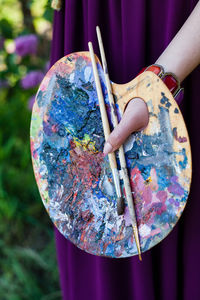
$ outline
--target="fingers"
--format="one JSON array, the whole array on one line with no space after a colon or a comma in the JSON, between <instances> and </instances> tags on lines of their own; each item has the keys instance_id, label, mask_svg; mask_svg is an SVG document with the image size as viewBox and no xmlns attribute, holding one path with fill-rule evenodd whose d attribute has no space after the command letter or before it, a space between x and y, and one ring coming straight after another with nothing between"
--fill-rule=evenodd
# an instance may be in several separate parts
<instances>
[{"instance_id":1,"label":"fingers","mask_svg":"<svg viewBox=\"0 0 200 300\"><path fill-rule=\"evenodd\" d=\"M115 128L110 135L106 143L105 143L103 152L104 154L105 155L118 149L125 141L129 135L135 131L138 131L144 129L148 124L149 119L149 115L146 103L141 99L139 98L135 98L129 102L124 113L122 118L120 122Z\"/></svg>"}]
</instances>

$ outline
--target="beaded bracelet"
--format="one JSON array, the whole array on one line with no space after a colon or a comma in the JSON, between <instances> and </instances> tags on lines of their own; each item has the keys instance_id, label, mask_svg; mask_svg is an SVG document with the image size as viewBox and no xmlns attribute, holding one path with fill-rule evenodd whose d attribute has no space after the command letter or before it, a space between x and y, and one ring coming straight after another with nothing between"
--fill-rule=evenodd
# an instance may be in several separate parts
<instances>
[{"instance_id":1,"label":"beaded bracelet","mask_svg":"<svg viewBox=\"0 0 200 300\"><path fill-rule=\"evenodd\" d=\"M157 64L154 64L147 67L142 68L142 69L138 75L146 71L150 71L155 73L157 76L161 78L168 88L172 94L179 106L181 102L182 102L184 94L184 89L180 87L180 82L176 76L175 74L167 72L165 73L163 67Z\"/></svg>"}]
</instances>

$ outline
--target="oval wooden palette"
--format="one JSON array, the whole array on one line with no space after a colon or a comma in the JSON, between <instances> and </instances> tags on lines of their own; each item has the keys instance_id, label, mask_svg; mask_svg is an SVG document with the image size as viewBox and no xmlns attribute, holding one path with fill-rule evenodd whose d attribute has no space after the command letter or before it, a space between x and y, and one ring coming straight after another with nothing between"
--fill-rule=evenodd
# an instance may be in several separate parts
<instances>
[{"instance_id":1,"label":"oval wooden palette","mask_svg":"<svg viewBox=\"0 0 200 300\"><path fill-rule=\"evenodd\" d=\"M31 151L35 176L43 203L50 217L60 232L79 248L95 255L119 258L137 255L137 248L135 242L127 204L123 215L118 216L115 190L108 158L103 156L104 136L89 52L77 52L66 56L56 62L48 72L42 82L38 91L33 109L31 124ZM135 97L140 97L146 102L149 112L149 123L145 130L130 135L124 146L136 212L140 242L142 252L147 251L165 238L176 224L185 206L190 189L191 179L191 155L189 139L185 124L179 108L165 84L153 72L145 72L140 75L130 82L123 85L112 83L113 91L115 96L117 113L120 120L127 102ZM112 123L102 67L97 59L100 78L110 124L112 130ZM121 185L124 193L123 181Z\"/></svg>"}]
</instances>

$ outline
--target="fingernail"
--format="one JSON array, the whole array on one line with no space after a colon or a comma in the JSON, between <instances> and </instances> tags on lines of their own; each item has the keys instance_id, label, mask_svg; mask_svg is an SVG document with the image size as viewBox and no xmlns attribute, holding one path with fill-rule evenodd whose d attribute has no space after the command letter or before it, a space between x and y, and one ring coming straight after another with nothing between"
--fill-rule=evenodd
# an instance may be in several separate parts
<instances>
[{"instance_id":1,"label":"fingernail","mask_svg":"<svg viewBox=\"0 0 200 300\"><path fill-rule=\"evenodd\" d=\"M109 142L106 142L104 146L103 152L105 157L108 153L112 152L113 147L111 145Z\"/></svg>"}]
</instances>

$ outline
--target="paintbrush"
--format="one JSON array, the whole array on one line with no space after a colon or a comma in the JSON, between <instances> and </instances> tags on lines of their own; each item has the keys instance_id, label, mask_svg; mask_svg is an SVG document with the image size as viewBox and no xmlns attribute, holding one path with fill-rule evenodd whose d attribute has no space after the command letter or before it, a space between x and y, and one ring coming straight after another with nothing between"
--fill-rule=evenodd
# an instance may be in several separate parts
<instances>
[{"instance_id":1,"label":"paintbrush","mask_svg":"<svg viewBox=\"0 0 200 300\"><path fill-rule=\"evenodd\" d=\"M123 178L126 195L127 200L130 214L132 222L133 231L135 239L139 257L140 260L142 260L140 246L139 237L136 218L135 213L131 188L127 169L123 145L121 145L119 149L119 157L121 168L122 178ZM100 29L98 26L96 28L98 41L100 50L101 58L103 66L104 74L106 82L107 90L111 109L111 113L114 126L115 127L117 126L118 122L115 106L114 98L112 93L112 89L109 77L106 59L103 44ZM124 206L124 203L120 202L118 208L121 212Z\"/></svg>"},{"instance_id":2,"label":"paintbrush","mask_svg":"<svg viewBox=\"0 0 200 300\"><path fill-rule=\"evenodd\" d=\"M103 67L106 84L108 95L109 102L110 104L112 121L115 129L118 123L117 115L115 107L115 103L113 97L112 90L109 77L106 59L104 49L100 31L100 30L98 26L96 27L98 42L100 50L101 59ZM123 197L119 198L118 197L117 205L117 209L118 215L120 215L124 213L124 210L125 206ZM122 145L121 149L123 147ZM119 153L120 155L120 152Z\"/></svg>"},{"instance_id":3,"label":"paintbrush","mask_svg":"<svg viewBox=\"0 0 200 300\"><path fill-rule=\"evenodd\" d=\"M90 42L88 43L92 64L92 65L94 76L97 91L97 95L98 97L100 110L102 121L105 139L106 140L107 140L111 132L110 133L110 128L108 119L103 95L100 81L98 72L94 53L92 43ZM114 184L117 196L117 203L121 203L123 201L121 192L120 183L119 173L118 172L116 158L114 152L108 154L109 161L112 172Z\"/></svg>"}]
</instances>

